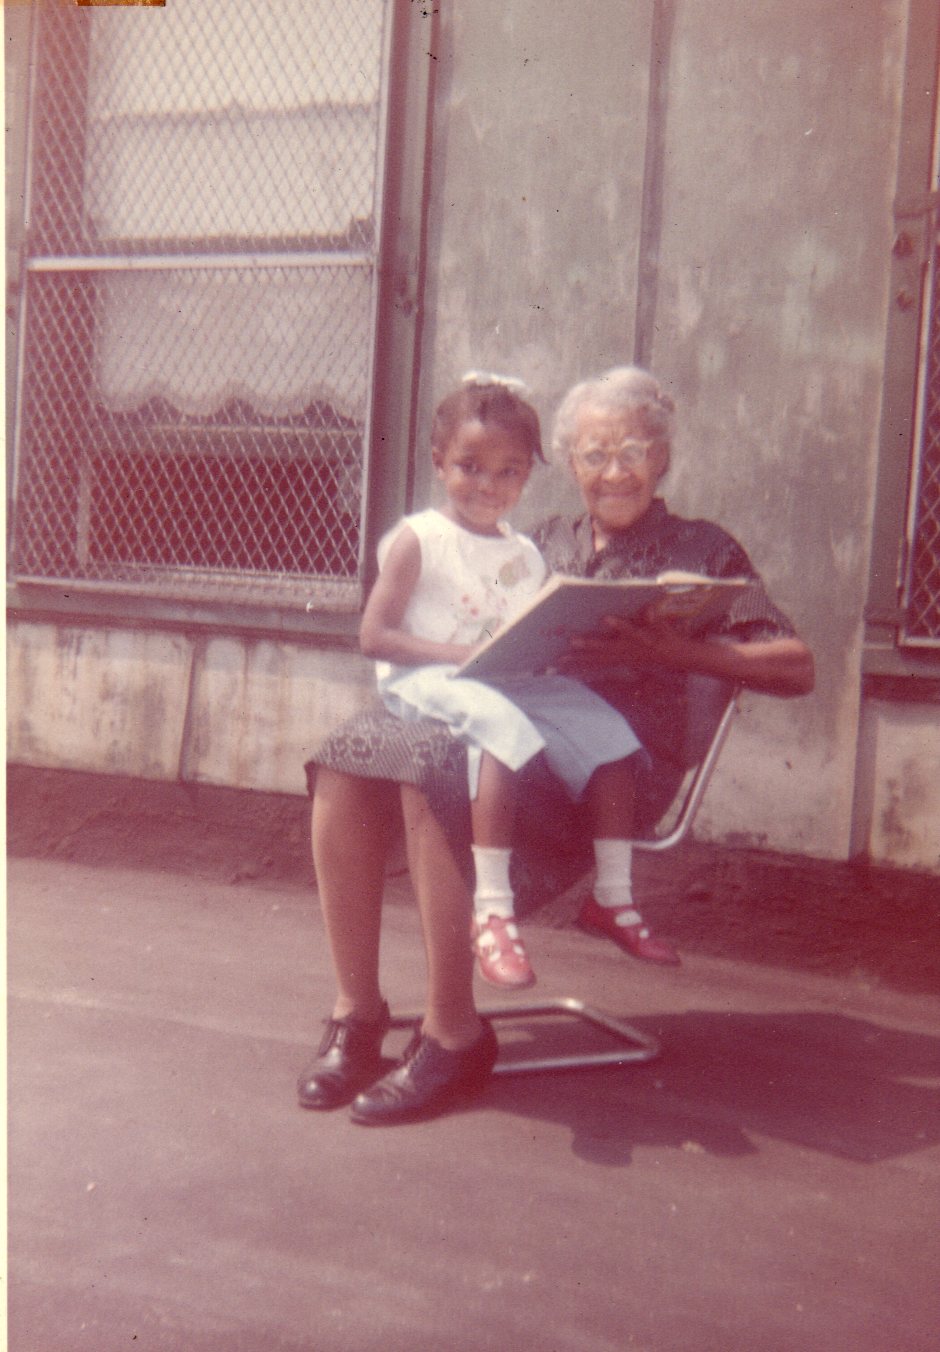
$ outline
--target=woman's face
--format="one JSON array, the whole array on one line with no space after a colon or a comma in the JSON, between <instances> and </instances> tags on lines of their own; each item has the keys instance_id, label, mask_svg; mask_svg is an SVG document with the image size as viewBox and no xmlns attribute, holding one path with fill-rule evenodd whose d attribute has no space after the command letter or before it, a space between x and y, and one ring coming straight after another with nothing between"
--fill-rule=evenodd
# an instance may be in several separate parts
<instances>
[{"instance_id":1,"label":"woman's face","mask_svg":"<svg viewBox=\"0 0 940 1352\"><path fill-rule=\"evenodd\" d=\"M640 414L634 411L614 412L588 407L582 410L578 423L571 463L587 509L594 525L596 542L601 546L610 533L626 530L644 515L653 500L658 483L668 466L668 450L664 443L650 440Z\"/></svg>"}]
</instances>

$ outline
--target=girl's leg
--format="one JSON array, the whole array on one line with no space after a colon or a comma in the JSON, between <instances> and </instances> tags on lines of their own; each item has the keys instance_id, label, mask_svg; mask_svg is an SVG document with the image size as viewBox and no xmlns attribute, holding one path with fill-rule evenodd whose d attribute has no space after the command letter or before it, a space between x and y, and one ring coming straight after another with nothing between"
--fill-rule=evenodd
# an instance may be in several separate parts
<instances>
[{"instance_id":1,"label":"girl's leg","mask_svg":"<svg viewBox=\"0 0 940 1352\"><path fill-rule=\"evenodd\" d=\"M603 907L617 911L617 923L622 926L641 923L641 917L633 907L632 882L632 839L635 791L632 763L627 759L599 766L590 779L586 795L592 818L592 830L597 873L594 894L595 900Z\"/></svg>"},{"instance_id":2,"label":"girl's leg","mask_svg":"<svg viewBox=\"0 0 940 1352\"><path fill-rule=\"evenodd\" d=\"M516 798L517 775L485 751L481 759L477 796L471 803L473 850L476 884L473 901L474 916L473 937L481 975L490 984L507 989L520 989L533 985L535 978L514 920L514 898L510 877L510 866Z\"/></svg>"},{"instance_id":3,"label":"girl's leg","mask_svg":"<svg viewBox=\"0 0 940 1352\"><path fill-rule=\"evenodd\" d=\"M379 944L382 898L388 837L387 824L395 815L396 783L365 779L325 769L318 770L312 813L312 844L314 865L337 983L334 1019L350 1015L369 1023L382 1016L383 1004L379 984Z\"/></svg>"},{"instance_id":4,"label":"girl's leg","mask_svg":"<svg viewBox=\"0 0 940 1352\"><path fill-rule=\"evenodd\" d=\"M634 908L632 889L632 831L634 816L634 778L630 760L621 760L598 767L589 782L586 796L590 807L594 850L597 869L594 898L602 907L616 912L616 923L621 926L639 924L642 918Z\"/></svg>"},{"instance_id":5,"label":"girl's leg","mask_svg":"<svg viewBox=\"0 0 940 1352\"><path fill-rule=\"evenodd\" d=\"M635 815L635 783L631 757L598 767L589 781L586 794L591 814L597 875L593 897L588 899L581 911L579 921L583 927L604 934L633 955L657 963L676 966L678 958L671 946L651 934L635 905L632 889L632 839Z\"/></svg>"},{"instance_id":6,"label":"girl's leg","mask_svg":"<svg viewBox=\"0 0 940 1352\"><path fill-rule=\"evenodd\" d=\"M632 838L634 826L635 784L631 757L599 766L594 772L587 785L586 796L592 820L594 838L617 838L627 840Z\"/></svg>"},{"instance_id":7,"label":"girl's leg","mask_svg":"<svg viewBox=\"0 0 940 1352\"><path fill-rule=\"evenodd\" d=\"M482 752L477 793L471 804L471 817L476 885L474 896L474 913L477 923L484 923L490 914L509 920L514 917L514 900L509 873L516 799L516 774L487 752Z\"/></svg>"},{"instance_id":8,"label":"girl's leg","mask_svg":"<svg viewBox=\"0 0 940 1352\"><path fill-rule=\"evenodd\" d=\"M516 774L487 752L482 752L477 797L471 802L471 818L474 843L480 846L494 848L511 848L516 804Z\"/></svg>"},{"instance_id":9,"label":"girl's leg","mask_svg":"<svg viewBox=\"0 0 940 1352\"><path fill-rule=\"evenodd\" d=\"M471 898L442 831L422 792L410 785L400 786L409 867L421 917L427 961L427 1000L423 1031L448 1050L460 1050L478 1041L483 1027L475 1008L472 980L472 955L468 940L470 928Z\"/></svg>"}]
</instances>

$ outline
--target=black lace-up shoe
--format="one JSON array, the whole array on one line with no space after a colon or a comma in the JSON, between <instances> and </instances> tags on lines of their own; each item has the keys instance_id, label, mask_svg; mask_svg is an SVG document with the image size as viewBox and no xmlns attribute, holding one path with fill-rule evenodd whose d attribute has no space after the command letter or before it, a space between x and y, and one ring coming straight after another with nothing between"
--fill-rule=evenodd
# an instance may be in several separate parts
<instances>
[{"instance_id":1,"label":"black lace-up shoe","mask_svg":"<svg viewBox=\"0 0 940 1352\"><path fill-rule=\"evenodd\" d=\"M339 1019L328 1019L316 1060L303 1071L298 1080L298 1097L300 1105L306 1108L330 1110L348 1103L380 1074L382 1069L382 1044L390 1023L389 1009L385 1003L381 1016L373 1022L365 1022L352 1015Z\"/></svg>"},{"instance_id":2,"label":"black lace-up shoe","mask_svg":"<svg viewBox=\"0 0 940 1352\"><path fill-rule=\"evenodd\" d=\"M418 1030L406 1049L401 1064L354 1099L351 1112L352 1121L362 1125L387 1125L432 1116L454 1101L482 1090L490 1076L498 1054L498 1043L491 1025L484 1019L482 1034L476 1042L458 1051L445 1050L437 1041Z\"/></svg>"}]
</instances>

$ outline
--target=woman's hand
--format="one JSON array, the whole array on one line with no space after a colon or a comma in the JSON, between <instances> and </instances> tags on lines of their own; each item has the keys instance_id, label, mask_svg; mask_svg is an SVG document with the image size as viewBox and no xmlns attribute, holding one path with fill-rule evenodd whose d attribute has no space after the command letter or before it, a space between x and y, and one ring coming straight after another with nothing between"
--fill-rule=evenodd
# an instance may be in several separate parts
<instances>
[{"instance_id":1,"label":"woman's hand","mask_svg":"<svg viewBox=\"0 0 940 1352\"><path fill-rule=\"evenodd\" d=\"M729 679L753 689L785 697L809 694L814 686L814 665L811 652L800 639L787 637L746 643L718 638L697 638L687 633L686 622L647 615L641 620L606 617L602 631L573 640L569 653L556 665L559 672L588 679L606 669L622 666L641 671L657 666L679 671L693 672Z\"/></svg>"},{"instance_id":2,"label":"woman's hand","mask_svg":"<svg viewBox=\"0 0 940 1352\"><path fill-rule=\"evenodd\" d=\"M699 646L689 635L686 622L675 618L665 619L648 613L644 617L631 619L609 616L604 619L603 628L590 635L573 638L569 652L557 666L567 674L596 672L612 666L628 666L639 670L655 666L663 666L680 670L694 670Z\"/></svg>"}]
</instances>

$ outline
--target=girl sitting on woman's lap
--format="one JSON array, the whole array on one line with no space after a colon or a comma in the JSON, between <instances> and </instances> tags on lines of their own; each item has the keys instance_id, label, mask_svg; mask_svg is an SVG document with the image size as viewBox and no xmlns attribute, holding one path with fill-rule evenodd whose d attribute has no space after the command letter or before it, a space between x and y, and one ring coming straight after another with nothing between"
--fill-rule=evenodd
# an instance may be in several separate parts
<instances>
[{"instance_id":1,"label":"girl sitting on woman's lap","mask_svg":"<svg viewBox=\"0 0 940 1352\"><path fill-rule=\"evenodd\" d=\"M538 417L511 382L474 375L439 405L432 426L432 460L447 499L443 505L405 518L379 544L380 574L365 609L360 632L362 652L377 659L378 687L387 709L404 720L433 716L468 745L475 882L473 940L481 975L493 985L521 988L536 980L515 922L514 899L509 872L515 810L516 773L539 752L575 801L585 796L605 830L596 850L599 866L616 873L618 848L628 839L631 819L616 806L629 803L630 774L624 762L641 748L626 719L577 679L539 674L485 682L454 675L484 639L517 614L543 583L547 570L538 549L504 520L519 500L536 458L542 458ZM675 962L674 953L647 934L636 940L653 960ZM629 918L639 930L641 919L634 911Z\"/></svg>"},{"instance_id":2,"label":"girl sitting on woman's lap","mask_svg":"<svg viewBox=\"0 0 940 1352\"><path fill-rule=\"evenodd\" d=\"M319 893L339 989L318 1055L300 1074L297 1096L304 1107L328 1110L352 1101L352 1121L379 1126L435 1113L486 1083L497 1054L496 1036L475 1007L468 933L471 910L464 875L468 822L466 750L442 723L426 717L405 721L382 710L364 711L333 732L307 766L313 789L312 838ZM535 535L552 569L588 577L649 577L669 568L754 579L725 616L694 637L669 623L615 621L579 646L572 670L634 728L650 760L634 756L596 768L586 787L599 863L597 886L579 914L580 924L637 956L654 957L653 940L630 905L630 858L634 778L643 780L635 824L641 829L689 762L684 711L692 705L692 684L713 677L781 697L807 694L814 682L812 654L768 596L742 547L717 524L674 516L656 492L670 462L673 403L650 372L630 367L611 370L570 390L556 417L552 451L573 475L583 502L583 514L552 517ZM435 440L435 459L454 517L430 514L456 540L499 547L505 539L535 571L539 555L496 524L518 496L539 446L521 402L489 386L460 395ZM389 823L401 808L409 865L421 919L427 965L425 1014L399 1064L383 1076L382 1047L390 1016L380 983L379 944ZM367 647L409 668L460 662L480 633L460 633L449 651L446 629L427 638L405 630L406 610L425 564L424 548L413 527L391 543L363 636ZM483 802L494 808L496 849L506 848L513 774L488 758L482 767ZM538 803L542 840L552 843L558 824L548 803ZM390 561L401 573L394 595L382 597ZM480 894L493 886L480 869ZM481 898L487 917L499 903ZM571 819L571 805L562 799L561 816ZM486 823L470 823L485 838Z\"/></svg>"}]
</instances>

